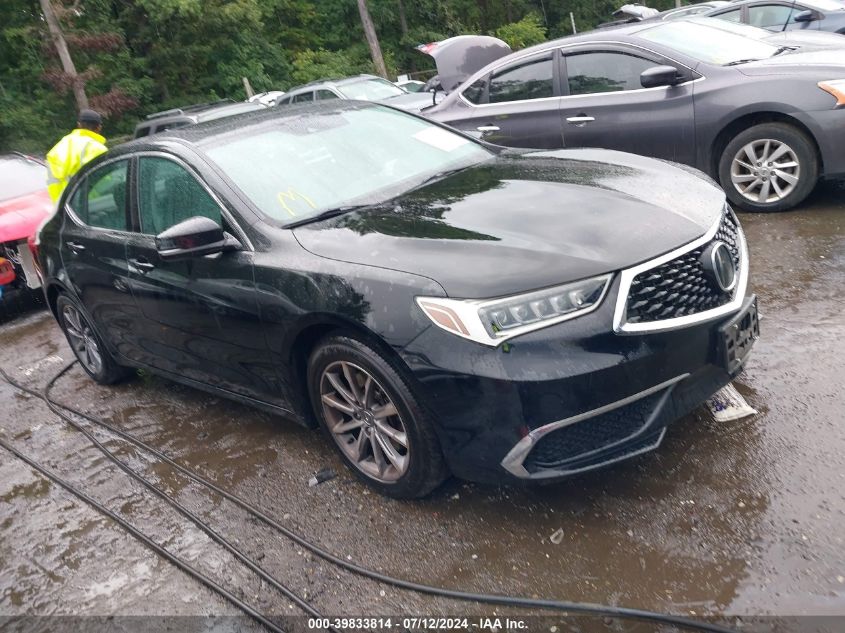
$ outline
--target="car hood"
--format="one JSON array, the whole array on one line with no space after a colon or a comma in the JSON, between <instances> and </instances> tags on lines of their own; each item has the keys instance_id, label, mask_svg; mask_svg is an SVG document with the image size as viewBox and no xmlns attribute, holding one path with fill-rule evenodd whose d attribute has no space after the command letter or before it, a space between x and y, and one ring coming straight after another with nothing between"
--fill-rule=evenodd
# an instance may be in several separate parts
<instances>
[{"instance_id":1,"label":"car hood","mask_svg":"<svg viewBox=\"0 0 845 633\"><path fill-rule=\"evenodd\" d=\"M54 211L54 206L47 191L46 190L0 202L0 243L25 239L33 234L42 220Z\"/></svg>"},{"instance_id":2,"label":"car hood","mask_svg":"<svg viewBox=\"0 0 845 633\"><path fill-rule=\"evenodd\" d=\"M663 254L703 235L721 216L725 203L724 194L703 174L675 164L607 150L565 150L550 152L509 152L383 203L293 230L302 247L319 256L352 263L376 266L421 275L438 281L449 296L467 298L494 297L540 288L622 269Z\"/></svg>"},{"instance_id":3,"label":"car hood","mask_svg":"<svg viewBox=\"0 0 845 633\"><path fill-rule=\"evenodd\" d=\"M748 75L787 74L805 74L810 71L837 72L841 74L845 73L845 37L838 35L843 41L843 45L838 48L831 46L813 45L813 44L802 46L800 50L785 53L767 59L736 66L742 73ZM838 77L824 77L824 79L839 78ZM793 43L787 40L786 45Z\"/></svg>"}]
</instances>

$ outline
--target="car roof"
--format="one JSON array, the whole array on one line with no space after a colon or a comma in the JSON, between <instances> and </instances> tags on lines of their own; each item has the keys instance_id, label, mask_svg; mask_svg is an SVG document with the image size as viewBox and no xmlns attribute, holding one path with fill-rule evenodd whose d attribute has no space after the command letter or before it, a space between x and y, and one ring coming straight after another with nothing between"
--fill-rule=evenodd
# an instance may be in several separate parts
<instances>
[{"instance_id":1,"label":"car roof","mask_svg":"<svg viewBox=\"0 0 845 633\"><path fill-rule=\"evenodd\" d=\"M155 147L165 147L175 142L180 144L196 146L204 144L237 131L268 126L268 122L275 122L276 125L295 120L305 114L324 114L375 107L388 107L374 102L349 100L331 100L301 104L296 104L283 108L267 108L263 106L242 113L198 123L194 125L166 130L151 136L146 136L131 140L110 150L110 155L114 156Z\"/></svg>"}]
</instances>

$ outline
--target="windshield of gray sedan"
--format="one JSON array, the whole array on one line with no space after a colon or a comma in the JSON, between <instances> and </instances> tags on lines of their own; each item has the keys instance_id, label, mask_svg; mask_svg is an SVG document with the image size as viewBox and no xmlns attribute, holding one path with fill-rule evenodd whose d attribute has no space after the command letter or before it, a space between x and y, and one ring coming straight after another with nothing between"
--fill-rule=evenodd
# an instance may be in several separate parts
<instances>
[{"instance_id":1,"label":"windshield of gray sedan","mask_svg":"<svg viewBox=\"0 0 845 633\"><path fill-rule=\"evenodd\" d=\"M436 175L476 164L491 158L493 153L467 138L413 116L383 106L373 106L360 109L325 112L305 112L299 116L280 118L250 134L248 127L237 139L213 145L206 153L263 214L280 223L298 222L328 210L354 205L383 202L421 184Z\"/></svg>"},{"instance_id":2,"label":"windshield of gray sedan","mask_svg":"<svg viewBox=\"0 0 845 633\"><path fill-rule=\"evenodd\" d=\"M776 54L780 48L766 42L745 37L727 30L693 21L682 21L658 26L639 32L638 36L649 41L663 45L706 63L722 65L744 61L766 59Z\"/></svg>"}]
</instances>

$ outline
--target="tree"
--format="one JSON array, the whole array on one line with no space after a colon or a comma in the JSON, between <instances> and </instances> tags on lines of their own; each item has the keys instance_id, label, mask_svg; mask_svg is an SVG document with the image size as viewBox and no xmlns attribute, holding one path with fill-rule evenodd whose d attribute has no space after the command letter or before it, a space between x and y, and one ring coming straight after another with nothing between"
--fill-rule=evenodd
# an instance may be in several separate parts
<instances>
[{"instance_id":1,"label":"tree","mask_svg":"<svg viewBox=\"0 0 845 633\"><path fill-rule=\"evenodd\" d=\"M389 77L387 71L376 31L368 9L366 0L358 0L358 7L360 16L366 39L370 49L372 59L378 74L385 78Z\"/></svg>"},{"instance_id":2,"label":"tree","mask_svg":"<svg viewBox=\"0 0 845 633\"><path fill-rule=\"evenodd\" d=\"M39 0L43 15L48 27L54 45L65 73L70 83L79 110L88 108L89 104L84 85L84 81L77 72L60 25L53 8L50 0Z\"/></svg>"}]
</instances>

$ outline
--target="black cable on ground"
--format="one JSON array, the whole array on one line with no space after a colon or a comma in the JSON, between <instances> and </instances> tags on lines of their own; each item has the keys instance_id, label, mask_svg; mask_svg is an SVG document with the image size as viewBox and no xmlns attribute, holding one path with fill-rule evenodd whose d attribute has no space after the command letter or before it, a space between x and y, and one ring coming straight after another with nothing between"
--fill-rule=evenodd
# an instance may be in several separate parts
<instances>
[{"instance_id":1,"label":"black cable on ground","mask_svg":"<svg viewBox=\"0 0 845 633\"><path fill-rule=\"evenodd\" d=\"M39 393L24 387L9 377L1 367L0 373L6 381L18 388L22 388L43 400L53 413L82 434L91 442L112 462L131 477L143 485L203 531L212 539L232 554L246 566L269 584L274 587L306 613L314 617L321 618L321 614L308 603L272 576L228 540L213 529L209 524L180 504L173 498L120 460L94 436L77 422L61 411L47 396L46 391L77 362L73 361L64 367L48 384L43 393Z\"/></svg>"},{"instance_id":2,"label":"black cable on ground","mask_svg":"<svg viewBox=\"0 0 845 633\"><path fill-rule=\"evenodd\" d=\"M104 506L56 474L42 466L10 445L4 440L0 438L0 446L39 473L44 476L119 525L149 548L227 600L265 626L276 633L285 633L282 629L254 609L188 563L167 550L138 530L127 521Z\"/></svg>"},{"instance_id":3,"label":"black cable on ground","mask_svg":"<svg viewBox=\"0 0 845 633\"><path fill-rule=\"evenodd\" d=\"M115 427L74 408L54 401L48 395L56 381L74 365L75 361L64 368L48 382L42 394L11 380L0 367L0 374L15 387L44 399L59 416L63 416L52 408L60 407L107 430L154 455L190 479L207 487L322 559L354 574L388 585L418 593L464 601L512 607L536 608L605 617L640 620L674 625L689 630L704 631L708 633L737 633L733 629L684 617L637 609L595 604L477 593L437 587L397 578L363 567L340 558L280 524L255 507L181 465L157 449Z\"/></svg>"}]
</instances>

